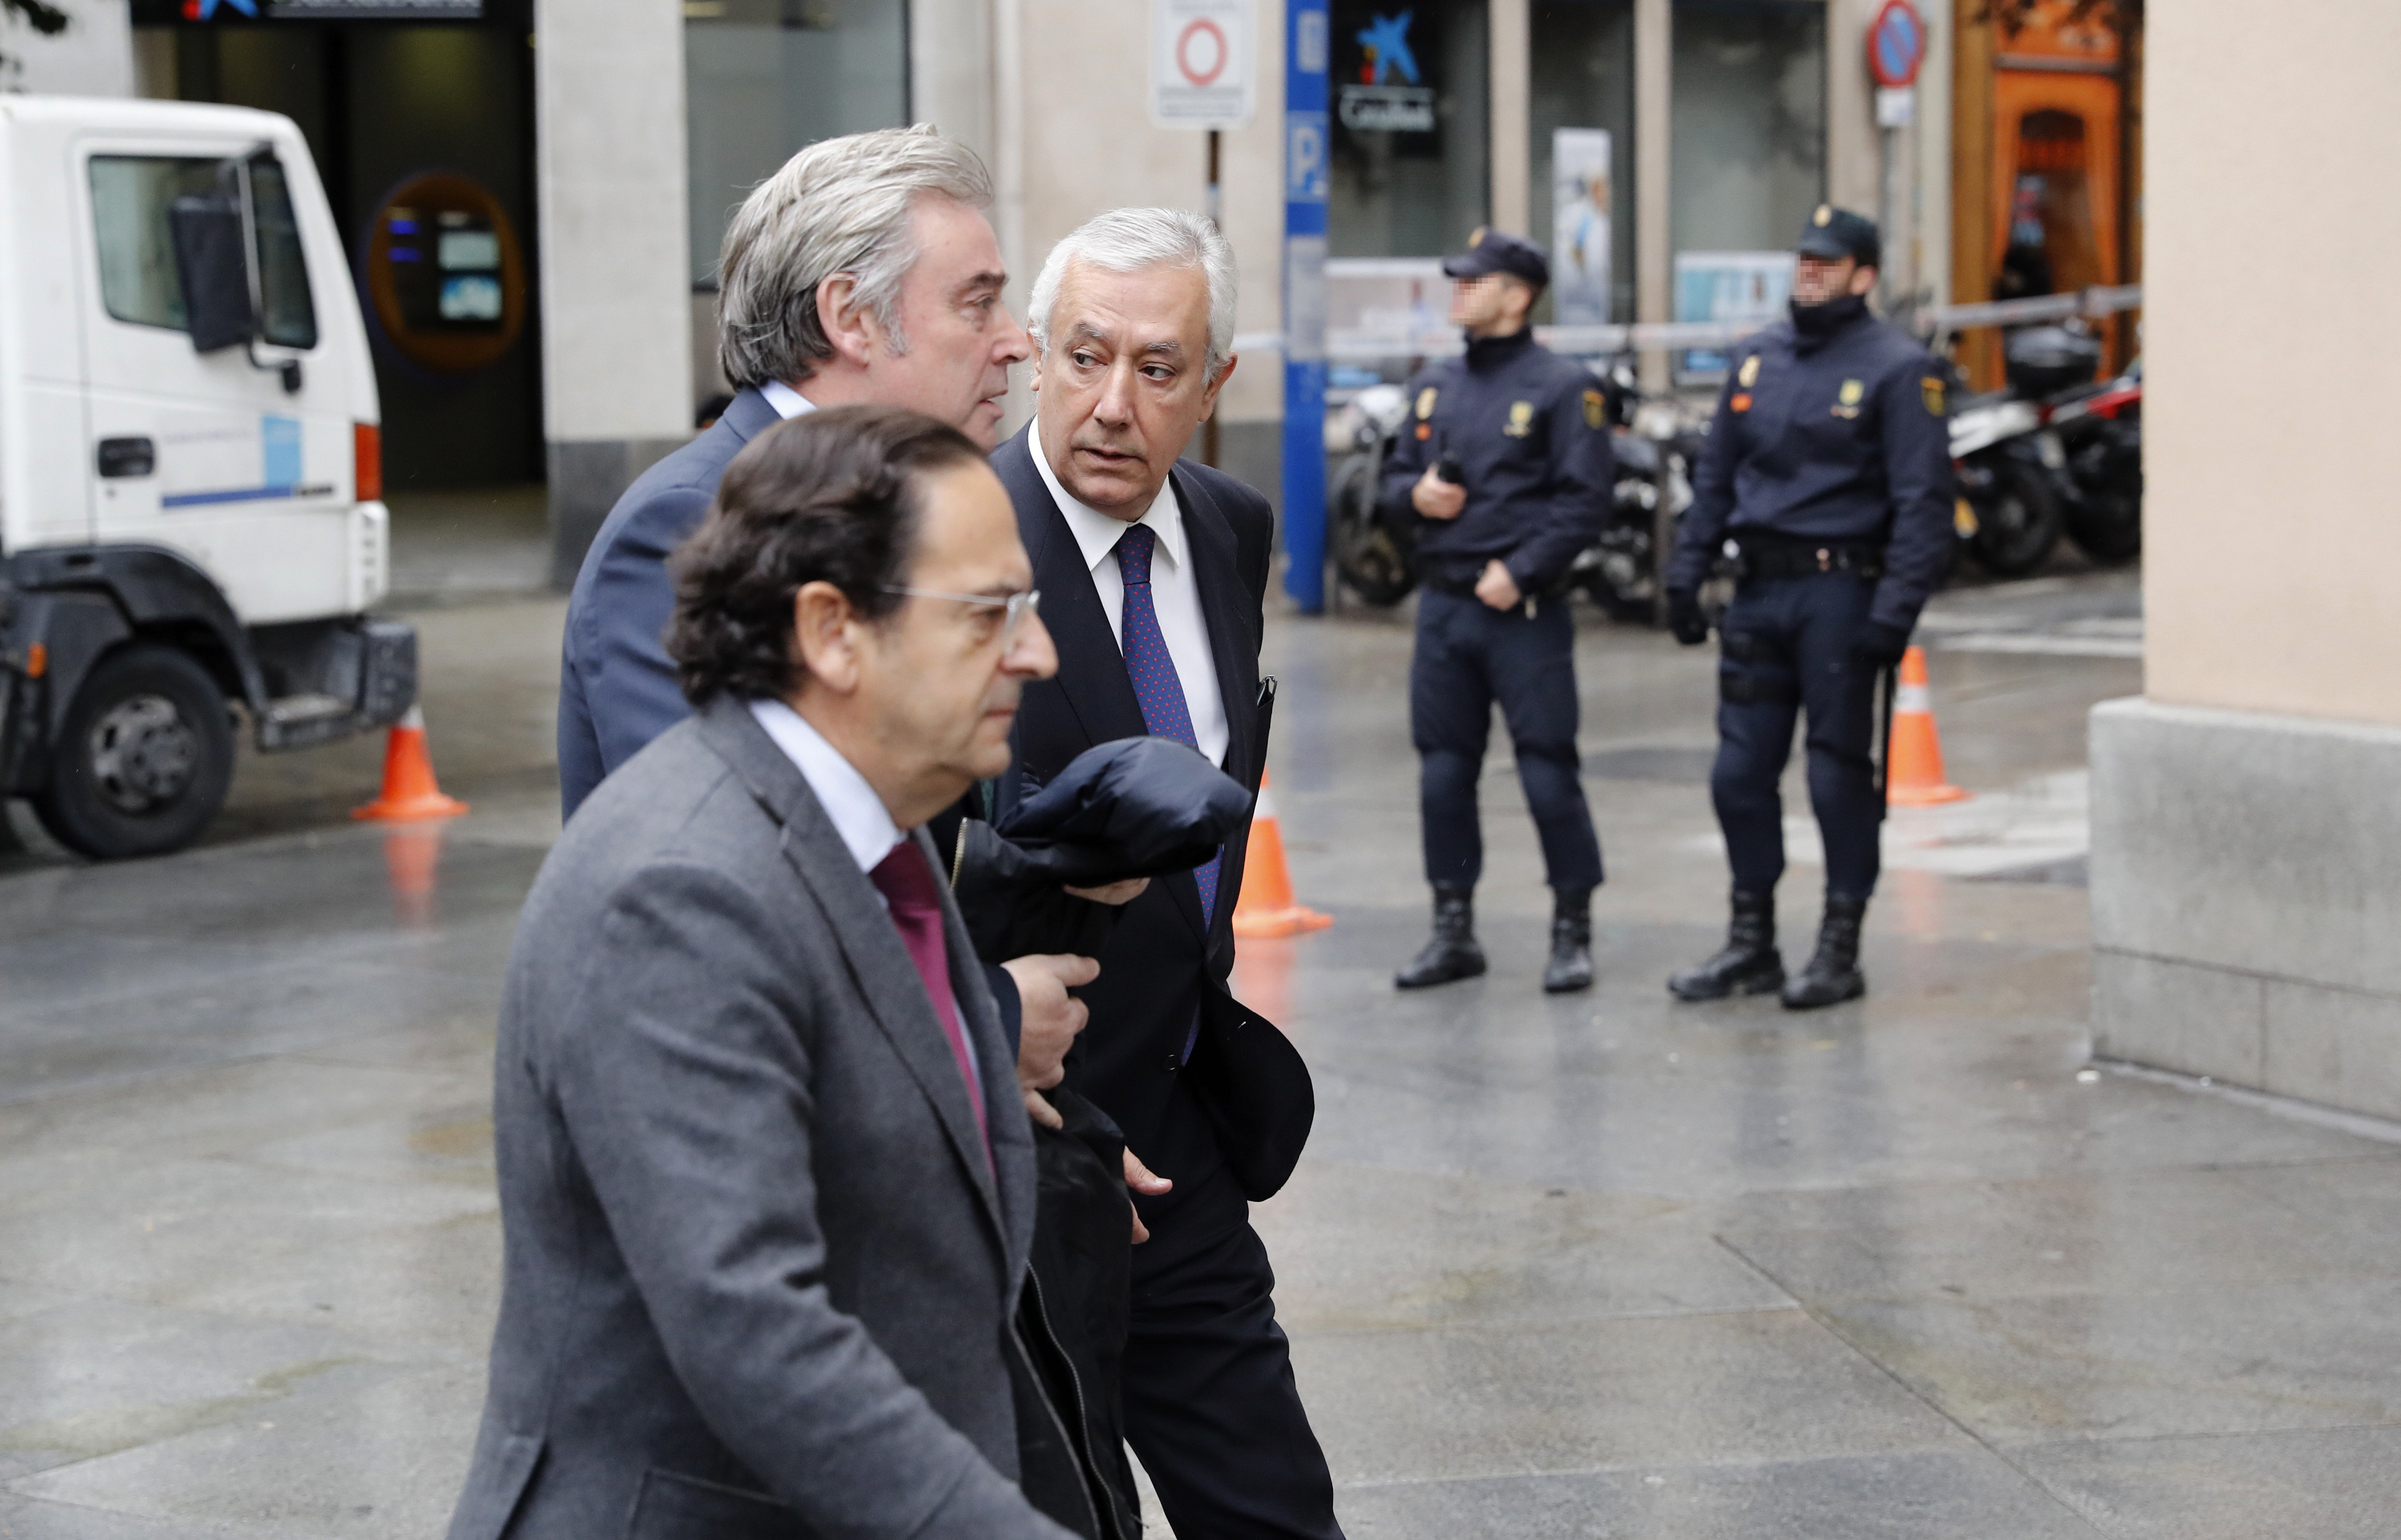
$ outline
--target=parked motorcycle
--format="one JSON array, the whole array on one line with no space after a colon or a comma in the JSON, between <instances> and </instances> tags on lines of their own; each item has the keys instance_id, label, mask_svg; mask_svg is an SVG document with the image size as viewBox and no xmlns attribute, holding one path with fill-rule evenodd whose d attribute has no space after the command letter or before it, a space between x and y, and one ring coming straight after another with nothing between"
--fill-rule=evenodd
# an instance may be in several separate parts
<instances>
[{"instance_id":1,"label":"parked motorcycle","mask_svg":"<svg viewBox=\"0 0 2401 1540\"><path fill-rule=\"evenodd\" d=\"M2079 326L2031 326L2010 334L2003 345L2009 388L1959 402L1951 421L1951 450L1971 519L1961 520L1962 536L1979 564L1996 576L2014 578L2039 567L2064 532L2097 562L2127 561L2139 552L2141 484L2139 416L2140 367L2115 380L2094 382L2102 360L2102 344Z\"/></svg>"},{"instance_id":2,"label":"parked motorcycle","mask_svg":"<svg viewBox=\"0 0 2401 1540\"><path fill-rule=\"evenodd\" d=\"M1329 479L1329 547L1338 580L1365 603L1380 606L1397 605L1418 583L1415 523L1411 518L1387 518L1378 509L1378 493L1383 463L1396 443L1407 417L1408 398L1403 386L1381 384L1366 388L1328 416L1325 431L1327 453L1341 457Z\"/></svg>"},{"instance_id":3,"label":"parked motorcycle","mask_svg":"<svg viewBox=\"0 0 2401 1540\"><path fill-rule=\"evenodd\" d=\"M2140 552L2142 483L2140 409L2143 391L2139 361L2122 375L2067 393L2045 404L2046 427L2061 444L2064 461L2065 527L2069 537L2097 563L2129 561Z\"/></svg>"}]
</instances>

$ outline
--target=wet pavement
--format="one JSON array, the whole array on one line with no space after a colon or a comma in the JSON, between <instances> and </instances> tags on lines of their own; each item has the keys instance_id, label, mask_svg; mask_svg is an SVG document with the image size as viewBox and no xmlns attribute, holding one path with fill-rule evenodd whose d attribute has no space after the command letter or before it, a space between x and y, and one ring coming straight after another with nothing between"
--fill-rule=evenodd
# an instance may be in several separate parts
<instances>
[{"instance_id":1,"label":"wet pavement","mask_svg":"<svg viewBox=\"0 0 2401 1540\"><path fill-rule=\"evenodd\" d=\"M1585 615L1580 645L1588 784L1611 872L1596 904L1600 984L1579 999L1538 991L1547 896L1503 740L1486 767L1488 978L1404 997L1388 981L1425 926L1405 706L1406 616L1273 622L1269 668L1283 679L1272 773L1297 886L1334 929L1242 947L1240 992L1294 1033L1318 1075L1320 1122L1294 1185L1261 1210L1298 1368L1352 1536L1603 1535L1615 1537L2388 1536L2401 1531L2401 1155L2383 1129L2085 1064L2084 710L2139 688L2139 606L2129 577L2109 574L1946 595L1928 626L1947 768L1974 800L1894 814L1866 951L1869 1000L1808 1016L1762 1002L1675 1006L1660 981L1717 941L1726 879L1707 803L1711 658ZM377 773L374 743L244 763L227 817L202 848L161 862L86 867L44 846L0 858L0 1535L81 1540L439 1535L466 1462L498 1278L487 1099L493 1015L514 907L556 830L548 722L560 604L521 597L422 612L434 758L468 817L397 834L349 822ZM1808 943L1818 880L1797 774L1783 923L1788 956Z\"/></svg>"}]
</instances>

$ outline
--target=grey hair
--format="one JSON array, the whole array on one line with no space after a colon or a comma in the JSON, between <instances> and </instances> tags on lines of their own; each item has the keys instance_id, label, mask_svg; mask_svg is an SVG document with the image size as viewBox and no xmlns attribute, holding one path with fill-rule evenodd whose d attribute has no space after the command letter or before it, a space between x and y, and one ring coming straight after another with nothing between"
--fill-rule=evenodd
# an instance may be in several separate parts
<instances>
[{"instance_id":1,"label":"grey hair","mask_svg":"<svg viewBox=\"0 0 2401 1540\"><path fill-rule=\"evenodd\" d=\"M1231 247L1214 225L1198 214L1168 208L1126 208L1107 211L1087 220L1052 248L1032 287L1027 327L1039 354L1047 354L1050 321L1062 279L1070 263L1080 261L1109 272L1131 273L1159 266L1191 266L1203 272L1208 288L1208 374L1214 378L1231 354L1237 298L1237 274Z\"/></svg>"},{"instance_id":2,"label":"grey hair","mask_svg":"<svg viewBox=\"0 0 2401 1540\"><path fill-rule=\"evenodd\" d=\"M918 199L940 196L981 211L994 201L990 173L974 152L926 124L831 138L805 147L748 195L728 225L720 261L720 358L726 378L736 388L805 380L834 351L817 317L818 286L839 273L854 277L856 302L871 311L891 335L894 351L907 350L897 310L900 285L918 254L911 225Z\"/></svg>"}]
</instances>

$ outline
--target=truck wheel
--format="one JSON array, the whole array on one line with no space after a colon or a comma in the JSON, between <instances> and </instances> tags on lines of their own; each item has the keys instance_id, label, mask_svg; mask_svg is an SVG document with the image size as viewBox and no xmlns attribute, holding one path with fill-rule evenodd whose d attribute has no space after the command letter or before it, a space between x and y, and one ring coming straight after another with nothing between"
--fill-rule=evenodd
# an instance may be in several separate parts
<instances>
[{"instance_id":1,"label":"truck wheel","mask_svg":"<svg viewBox=\"0 0 2401 1540\"><path fill-rule=\"evenodd\" d=\"M199 663L181 650L138 643L114 651L94 667L77 690L51 749L48 785L33 798L36 815L53 838L79 853L103 860L168 853L190 844L218 812L230 787L235 744L224 690Z\"/></svg>"}]
</instances>

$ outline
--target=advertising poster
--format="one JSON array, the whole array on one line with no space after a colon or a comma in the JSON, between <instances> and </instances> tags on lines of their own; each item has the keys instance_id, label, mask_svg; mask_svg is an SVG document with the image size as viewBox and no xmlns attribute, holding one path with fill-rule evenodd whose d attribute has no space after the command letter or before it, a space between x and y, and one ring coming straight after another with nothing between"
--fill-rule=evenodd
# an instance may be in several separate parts
<instances>
[{"instance_id":1,"label":"advertising poster","mask_svg":"<svg viewBox=\"0 0 2401 1540\"><path fill-rule=\"evenodd\" d=\"M1789 252L1678 252L1675 261L1675 320L1679 321L1715 321L1762 327L1784 315L1790 295L1794 256ZM1722 377L1729 362L1723 350L1686 349L1678 360L1677 372L1681 383Z\"/></svg>"},{"instance_id":2,"label":"advertising poster","mask_svg":"<svg viewBox=\"0 0 2401 1540\"><path fill-rule=\"evenodd\" d=\"M1553 282L1557 323L1563 325L1599 325L1611 320L1612 195L1611 134L1605 129L1563 127L1553 131Z\"/></svg>"}]
</instances>

